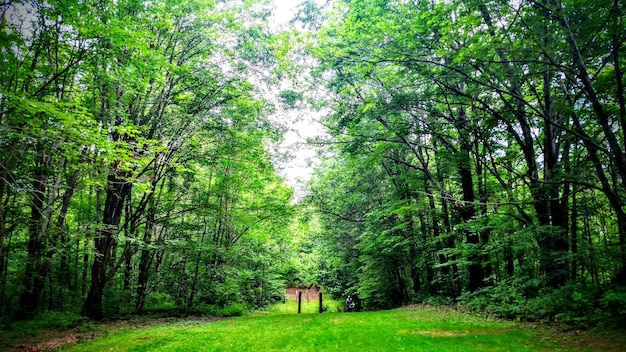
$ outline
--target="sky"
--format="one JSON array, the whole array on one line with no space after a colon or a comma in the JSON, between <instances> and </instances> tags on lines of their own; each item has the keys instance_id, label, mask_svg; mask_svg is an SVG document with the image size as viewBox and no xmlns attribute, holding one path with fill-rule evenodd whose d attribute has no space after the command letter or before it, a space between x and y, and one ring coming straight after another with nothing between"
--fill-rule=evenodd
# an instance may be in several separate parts
<instances>
[{"instance_id":1,"label":"sky","mask_svg":"<svg viewBox=\"0 0 626 352\"><path fill-rule=\"evenodd\" d=\"M297 7L303 0L272 0L272 2L276 8L275 13L275 17L278 22L283 23L287 23L295 14Z\"/></svg>"},{"instance_id":2,"label":"sky","mask_svg":"<svg viewBox=\"0 0 626 352\"><path fill-rule=\"evenodd\" d=\"M323 133L323 129L319 121L319 115L311 110L292 110L290 111L282 111L277 118L282 119L287 121L290 129L284 136L284 140L281 146L282 151L288 151L293 157L286 162L278 165L280 174L285 178L288 185L294 188L296 200L304 194L304 183L310 179L313 170L313 166L318 160L316 150L312 147L306 145L306 139L318 136ZM274 20L277 25L287 25L296 13L298 6L303 0L271 0L275 7Z\"/></svg>"}]
</instances>

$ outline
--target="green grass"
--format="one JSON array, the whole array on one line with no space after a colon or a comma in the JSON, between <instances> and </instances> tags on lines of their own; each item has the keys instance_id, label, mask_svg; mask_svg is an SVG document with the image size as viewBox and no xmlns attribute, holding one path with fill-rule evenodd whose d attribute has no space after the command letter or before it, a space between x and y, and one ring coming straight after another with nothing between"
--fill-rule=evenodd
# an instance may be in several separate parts
<instances>
[{"instance_id":1,"label":"green grass","mask_svg":"<svg viewBox=\"0 0 626 352\"><path fill-rule=\"evenodd\" d=\"M450 310L439 310L435 308L401 309L386 311L354 313L327 313L285 314L284 309L292 310L286 305L276 307L272 312L225 319L213 322L185 321L138 329L119 331L91 341L87 341L68 347L64 351L258 351L507 351L568 350L558 348L553 340L539 337L536 331L522 328L515 323L482 319Z\"/></svg>"},{"instance_id":2,"label":"green grass","mask_svg":"<svg viewBox=\"0 0 626 352\"><path fill-rule=\"evenodd\" d=\"M285 303L279 303L271 306L261 312L266 312L274 314L278 313L287 314L297 314L298 308L297 301L292 299L287 299ZM310 313L319 313L319 302L317 297L314 299L309 299L308 301L304 298L302 299L301 308L301 314ZM338 307L341 311L343 308L343 302L323 298L323 307L326 307L328 313L337 312Z\"/></svg>"}]
</instances>

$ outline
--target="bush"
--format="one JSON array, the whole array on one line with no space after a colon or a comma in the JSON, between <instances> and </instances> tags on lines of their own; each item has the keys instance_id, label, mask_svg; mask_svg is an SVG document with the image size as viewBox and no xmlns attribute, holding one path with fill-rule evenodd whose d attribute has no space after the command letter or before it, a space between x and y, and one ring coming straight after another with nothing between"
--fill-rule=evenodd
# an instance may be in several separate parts
<instances>
[{"instance_id":1,"label":"bush","mask_svg":"<svg viewBox=\"0 0 626 352\"><path fill-rule=\"evenodd\" d=\"M530 319L548 321L586 328L594 326L598 321L598 290L580 285L567 285L558 289L545 289L541 291L537 298L529 301L529 306L531 310L528 315Z\"/></svg>"},{"instance_id":2,"label":"bush","mask_svg":"<svg viewBox=\"0 0 626 352\"><path fill-rule=\"evenodd\" d=\"M219 315L223 317L242 316L245 312L245 307L240 303L232 303L232 304L225 306L221 311L221 315Z\"/></svg>"},{"instance_id":3,"label":"bush","mask_svg":"<svg viewBox=\"0 0 626 352\"><path fill-rule=\"evenodd\" d=\"M62 329L66 329L75 327L80 325L88 321L88 318L79 315L79 314L71 312L63 312L49 311L40 314L31 322L45 328Z\"/></svg>"},{"instance_id":4,"label":"bush","mask_svg":"<svg viewBox=\"0 0 626 352\"><path fill-rule=\"evenodd\" d=\"M143 309L144 312L160 312L175 311L179 308L174 300L169 294L165 293L152 293L146 297L146 300Z\"/></svg>"},{"instance_id":5,"label":"bush","mask_svg":"<svg viewBox=\"0 0 626 352\"><path fill-rule=\"evenodd\" d=\"M16 322L7 326L7 329L21 331L27 333L31 332L35 333L39 331L53 329L68 329L77 327L86 324L90 319L83 317L76 313L71 312L47 311L39 314L32 320Z\"/></svg>"},{"instance_id":6,"label":"bush","mask_svg":"<svg viewBox=\"0 0 626 352\"><path fill-rule=\"evenodd\" d=\"M624 328L623 324L626 320L626 287L622 286L608 291L604 293L600 300L600 305L603 311L601 324L611 327Z\"/></svg>"},{"instance_id":7,"label":"bush","mask_svg":"<svg viewBox=\"0 0 626 352\"><path fill-rule=\"evenodd\" d=\"M221 317L225 317L242 316L246 310L244 305L240 303L233 303L222 307L218 305L206 305L199 309L198 313L213 316Z\"/></svg>"},{"instance_id":8,"label":"bush","mask_svg":"<svg viewBox=\"0 0 626 352\"><path fill-rule=\"evenodd\" d=\"M532 290L534 284L527 282L522 284L511 282L485 288L473 293L464 293L459 299L459 303L463 304L473 311L496 315L502 318L525 321L537 321L557 323L575 326L579 328L588 328L596 326L603 321L615 325L626 318L626 291L609 291L602 295L602 289L580 285L567 285L557 289L545 288L537 291L536 295L528 296L527 292Z\"/></svg>"},{"instance_id":9,"label":"bush","mask_svg":"<svg viewBox=\"0 0 626 352\"><path fill-rule=\"evenodd\" d=\"M528 314L528 300L524 293L533 284L527 281L522 285L515 282L508 282L495 286L487 287L473 293L464 293L459 299L459 303L466 305L471 311L479 312L484 312L488 314L494 314L500 317L508 319L520 320Z\"/></svg>"}]
</instances>

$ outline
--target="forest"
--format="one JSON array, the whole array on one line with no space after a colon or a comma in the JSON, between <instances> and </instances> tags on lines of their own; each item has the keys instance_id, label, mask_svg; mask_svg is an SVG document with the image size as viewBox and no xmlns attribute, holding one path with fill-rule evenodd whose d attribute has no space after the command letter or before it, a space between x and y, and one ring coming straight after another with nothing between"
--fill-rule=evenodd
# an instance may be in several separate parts
<instances>
[{"instance_id":1,"label":"forest","mask_svg":"<svg viewBox=\"0 0 626 352\"><path fill-rule=\"evenodd\" d=\"M621 326L626 319L626 183L625 4L620 0L304 0L287 26L278 26L269 0L25 0L0 3L0 324L54 314L76 315L95 320L149 312L176 314L238 315L282 300L286 285L319 284L333 299L353 295L359 310L382 310L415 303L455 305L474 311L516 320L556 322L584 327ZM281 171L290 155L279 147L292 124L287 115L316 115L325 132L307 141L318 153L302 196L297 196Z\"/></svg>"}]
</instances>

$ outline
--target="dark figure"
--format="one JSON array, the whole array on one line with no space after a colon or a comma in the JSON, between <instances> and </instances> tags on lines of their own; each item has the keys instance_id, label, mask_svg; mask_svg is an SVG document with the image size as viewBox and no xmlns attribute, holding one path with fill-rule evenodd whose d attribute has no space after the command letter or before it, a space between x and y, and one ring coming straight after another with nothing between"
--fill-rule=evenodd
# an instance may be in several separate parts
<instances>
[{"instance_id":1,"label":"dark figure","mask_svg":"<svg viewBox=\"0 0 626 352\"><path fill-rule=\"evenodd\" d=\"M345 310L346 312L350 312L354 310L355 305L351 297L352 296L348 296L346 300L346 306Z\"/></svg>"}]
</instances>

